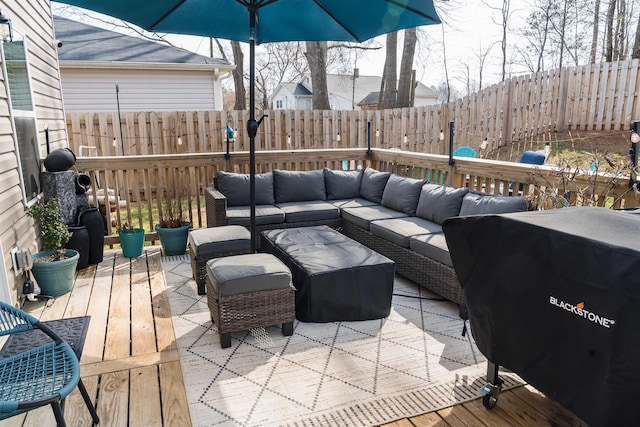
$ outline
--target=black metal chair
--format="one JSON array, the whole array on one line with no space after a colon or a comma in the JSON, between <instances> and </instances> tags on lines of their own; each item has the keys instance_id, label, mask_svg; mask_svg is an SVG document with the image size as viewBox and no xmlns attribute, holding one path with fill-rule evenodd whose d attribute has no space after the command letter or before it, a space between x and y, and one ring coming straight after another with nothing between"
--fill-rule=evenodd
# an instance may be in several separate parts
<instances>
[{"instance_id":1,"label":"black metal chair","mask_svg":"<svg viewBox=\"0 0 640 427\"><path fill-rule=\"evenodd\" d=\"M51 405L58 426L66 426L63 414L64 401L77 385L95 424L99 423L99 418L80 377L80 368L78 359L71 346L45 325L32 316L8 304L0 302L0 336L8 335L38 329L48 335L53 340L18 354L0 360L0 419L6 419L42 406Z\"/></svg>"}]
</instances>

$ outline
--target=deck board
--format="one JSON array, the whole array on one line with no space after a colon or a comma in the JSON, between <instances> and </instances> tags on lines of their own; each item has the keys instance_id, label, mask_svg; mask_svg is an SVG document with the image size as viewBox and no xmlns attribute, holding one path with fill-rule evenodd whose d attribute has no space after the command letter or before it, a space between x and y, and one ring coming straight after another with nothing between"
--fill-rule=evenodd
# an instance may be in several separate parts
<instances>
[{"instance_id":1,"label":"deck board","mask_svg":"<svg viewBox=\"0 0 640 427\"><path fill-rule=\"evenodd\" d=\"M91 320L81 360L81 376L97 408L103 426L191 426L186 394L172 322L159 247L147 247L143 256L133 260L123 258L120 251L106 251L102 262L78 272L72 293L56 298L49 307L43 302L28 302L24 309L42 320L91 315ZM584 423L560 405L547 398L531 386L526 385L502 392L498 404L492 411L484 408L479 398L453 407L385 424L385 427L550 426L586 427ZM44 407L24 415L1 421L0 426L46 427L56 425L50 407ZM77 390L67 400L65 418L70 426L91 426L91 418Z\"/></svg>"}]
</instances>

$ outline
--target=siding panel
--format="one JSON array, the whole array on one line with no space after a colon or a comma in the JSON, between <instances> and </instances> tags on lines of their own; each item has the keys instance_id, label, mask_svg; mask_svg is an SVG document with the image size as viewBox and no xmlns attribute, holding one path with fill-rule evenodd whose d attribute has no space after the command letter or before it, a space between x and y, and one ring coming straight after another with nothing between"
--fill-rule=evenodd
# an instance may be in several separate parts
<instances>
[{"instance_id":1,"label":"siding panel","mask_svg":"<svg viewBox=\"0 0 640 427\"><path fill-rule=\"evenodd\" d=\"M96 111L117 111L115 84L118 81L120 111L176 111L181 110L198 111L214 109L214 83L212 71L174 70L113 70L62 68L61 73L64 102L66 112Z\"/></svg>"}]
</instances>

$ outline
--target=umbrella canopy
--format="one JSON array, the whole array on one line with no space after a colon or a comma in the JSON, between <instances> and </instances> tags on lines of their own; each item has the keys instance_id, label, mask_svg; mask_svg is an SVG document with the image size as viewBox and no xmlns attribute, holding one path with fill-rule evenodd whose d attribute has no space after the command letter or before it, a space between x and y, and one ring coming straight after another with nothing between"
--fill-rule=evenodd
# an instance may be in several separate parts
<instances>
[{"instance_id":1,"label":"umbrella canopy","mask_svg":"<svg viewBox=\"0 0 640 427\"><path fill-rule=\"evenodd\" d=\"M382 34L403 29L441 23L433 6L433 0L152 0L58 0L58 2L80 7L125 20L150 31L220 38L250 43L249 87L250 115L247 128L250 139L250 184L252 249L255 250L255 138L259 124L255 119L255 43L294 41L342 41L361 42Z\"/></svg>"},{"instance_id":2,"label":"umbrella canopy","mask_svg":"<svg viewBox=\"0 0 640 427\"><path fill-rule=\"evenodd\" d=\"M255 16L255 36L253 40L257 43L291 41L347 41L360 42L395 30L440 23L431 0L153 0L60 0L59 2L84 8L122 19L150 31L205 36L247 42L251 41L251 21Z\"/></svg>"}]
</instances>

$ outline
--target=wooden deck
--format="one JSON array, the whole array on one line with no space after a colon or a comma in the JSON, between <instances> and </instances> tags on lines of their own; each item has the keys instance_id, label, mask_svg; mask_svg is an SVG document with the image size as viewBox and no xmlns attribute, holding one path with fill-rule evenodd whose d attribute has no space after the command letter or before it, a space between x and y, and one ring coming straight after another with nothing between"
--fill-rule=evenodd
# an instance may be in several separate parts
<instances>
[{"instance_id":1,"label":"wooden deck","mask_svg":"<svg viewBox=\"0 0 640 427\"><path fill-rule=\"evenodd\" d=\"M81 374L89 393L96 403L102 426L190 426L191 422L166 291L166 284L161 265L159 247L146 247L146 255L132 260L123 258L120 251L106 252L103 262L79 272L72 293L56 298L48 308L41 302L27 302L24 309L43 320L90 315L91 320L81 360ZM501 393L499 404L491 411L484 408L480 399L435 412L387 424L383 427L470 426L586 426L579 419L528 385ZM23 426L46 427L55 425L51 409L46 407L21 416L0 422L0 426ZM77 389L66 402L65 417L69 426L91 426L91 420Z\"/></svg>"}]
</instances>

